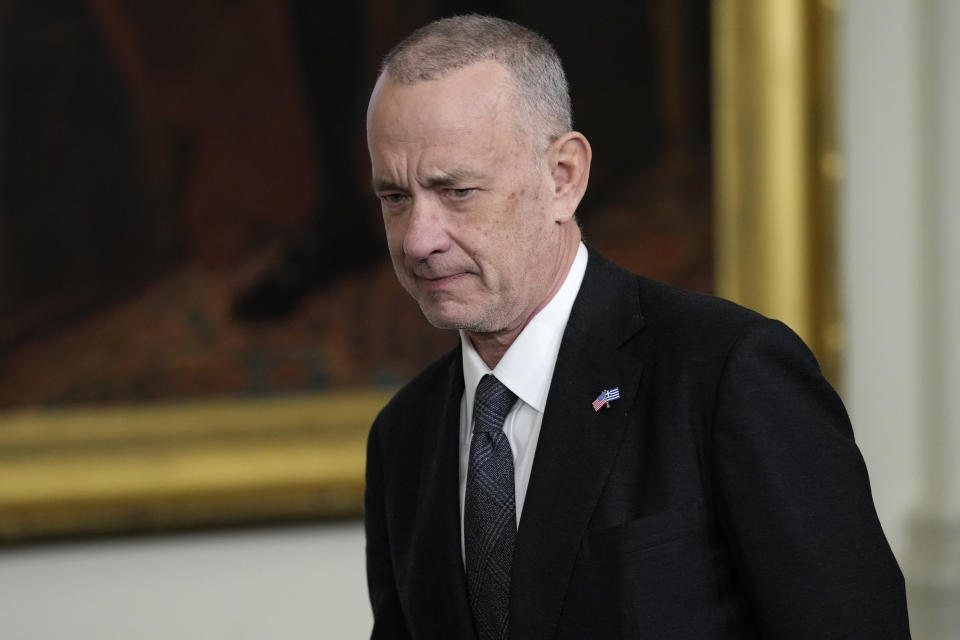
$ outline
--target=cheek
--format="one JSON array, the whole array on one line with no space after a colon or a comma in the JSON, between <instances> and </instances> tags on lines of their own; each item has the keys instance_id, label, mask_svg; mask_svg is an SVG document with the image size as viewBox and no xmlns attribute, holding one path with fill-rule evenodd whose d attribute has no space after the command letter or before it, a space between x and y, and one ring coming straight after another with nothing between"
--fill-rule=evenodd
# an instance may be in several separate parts
<instances>
[{"instance_id":1,"label":"cheek","mask_svg":"<svg viewBox=\"0 0 960 640\"><path fill-rule=\"evenodd\" d=\"M403 243L406 230L406 225L400 217L384 213L383 218L386 237L389 251L394 258L399 258L403 252Z\"/></svg>"},{"instance_id":2,"label":"cheek","mask_svg":"<svg viewBox=\"0 0 960 640\"><path fill-rule=\"evenodd\" d=\"M512 228L512 241L516 244L528 245L532 240L539 240L544 230L544 211L539 194L531 185L519 187L508 195L506 206L509 215L509 223Z\"/></svg>"}]
</instances>

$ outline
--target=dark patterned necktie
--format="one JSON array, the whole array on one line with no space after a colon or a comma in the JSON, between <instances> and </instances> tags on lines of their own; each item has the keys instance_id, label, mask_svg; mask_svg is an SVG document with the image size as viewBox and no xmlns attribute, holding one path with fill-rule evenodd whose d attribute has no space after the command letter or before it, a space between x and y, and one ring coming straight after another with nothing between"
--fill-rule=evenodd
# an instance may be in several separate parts
<instances>
[{"instance_id":1,"label":"dark patterned necktie","mask_svg":"<svg viewBox=\"0 0 960 640\"><path fill-rule=\"evenodd\" d=\"M511 570L516 530L516 516L513 457L509 442L503 431L504 420L516 400L516 396L492 375L485 375L478 384L474 407L474 430L471 444L464 513L464 537L468 594L478 640L502 640L507 638Z\"/></svg>"}]
</instances>

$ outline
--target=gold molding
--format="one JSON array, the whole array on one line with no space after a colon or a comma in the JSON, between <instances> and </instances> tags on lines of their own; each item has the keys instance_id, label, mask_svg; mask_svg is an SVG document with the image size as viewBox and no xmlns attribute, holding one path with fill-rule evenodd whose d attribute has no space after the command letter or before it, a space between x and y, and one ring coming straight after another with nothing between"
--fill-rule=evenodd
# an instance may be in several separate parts
<instances>
[{"instance_id":1,"label":"gold molding","mask_svg":"<svg viewBox=\"0 0 960 640\"><path fill-rule=\"evenodd\" d=\"M26 410L0 415L0 541L84 533L98 533L324 516L356 515L361 513L366 434L376 414L389 399L393 391L361 390L252 400L224 400L148 406L54 410Z\"/></svg>"},{"instance_id":2,"label":"gold molding","mask_svg":"<svg viewBox=\"0 0 960 640\"><path fill-rule=\"evenodd\" d=\"M813 348L827 377L836 381L840 350L835 247L835 194L841 166L836 148L834 96L834 38L837 2L825 0L713 0L713 41L717 286L718 294L786 322Z\"/></svg>"}]
</instances>

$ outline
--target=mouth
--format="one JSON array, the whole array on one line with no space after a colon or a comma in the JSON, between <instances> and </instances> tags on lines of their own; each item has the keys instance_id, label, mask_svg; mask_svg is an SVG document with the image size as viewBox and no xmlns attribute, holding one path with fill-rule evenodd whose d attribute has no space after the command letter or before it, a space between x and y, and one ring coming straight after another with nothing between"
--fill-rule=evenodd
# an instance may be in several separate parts
<instances>
[{"instance_id":1,"label":"mouth","mask_svg":"<svg viewBox=\"0 0 960 640\"><path fill-rule=\"evenodd\" d=\"M433 275L429 276L423 275L416 275L417 279L427 291L434 292L438 292L451 289L456 286L470 274L463 272L457 272L445 275Z\"/></svg>"}]
</instances>

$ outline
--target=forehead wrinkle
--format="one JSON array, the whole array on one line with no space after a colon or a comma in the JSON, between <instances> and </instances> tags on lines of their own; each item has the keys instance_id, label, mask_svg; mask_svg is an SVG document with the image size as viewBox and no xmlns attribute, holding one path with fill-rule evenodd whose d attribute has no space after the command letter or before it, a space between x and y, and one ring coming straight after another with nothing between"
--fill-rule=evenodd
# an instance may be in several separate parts
<instances>
[{"instance_id":1,"label":"forehead wrinkle","mask_svg":"<svg viewBox=\"0 0 960 640\"><path fill-rule=\"evenodd\" d=\"M381 170L372 177L374 191L410 190L411 180L425 189L432 189L480 182L486 184L492 179L491 172L508 160L512 145L505 144L513 132L500 127L450 126L434 127L435 134L376 136L389 147L379 154L382 164L375 162L375 169Z\"/></svg>"},{"instance_id":2,"label":"forehead wrinkle","mask_svg":"<svg viewBox=\"0 0 960 640\"><path fill-rule=\"evenodd\" d=\"M381 155L382 164L377 162L375 155L371 156L373 173L371 181L375 191L382 190L404 190L403 181L402 176L406 173L407 158L405 154L401 153L388 153Z\"/></svg>"},{"instance_id":3,"label":"forehead wrinkle","mask_svg":"<svg viewBox=\"0 0 960 640\"><path fill-rule=\"evenodd\" d=\"M469 128L448 130L448 134L439 140L434 137L421 148L417 149L416 158L411 158L412 176L423 187L448 186L461 182L489 178L489 166L497 160L498 150L495 144L489 138L486 131ZM478 140L474 134L481 133L484 137Z\"/></svg>"},{"instance_id":4,"label":"forehead wrinkle","mask_svg":"<svg viewBox=\"0 0 960 640\"><path fill-rule=\"evenodd\" d=\"M456 101L462 108L453 106L438 118L428 98L431 94L413 95L415 99L376 123L368 138L373 155L379 155L382 162L380 176L374 176L374 187L409 189L411 180L425 188L448 186L467 181L484 180L489 182L497 168L509 163L526 141L518 122L519 110L511 83L499 77L483 93L483 99L465 103L461 94ZM429 82L424 86L419 83L399 90L409 98L409 92L431 87Z\"/></svg>"}]
</instances>

